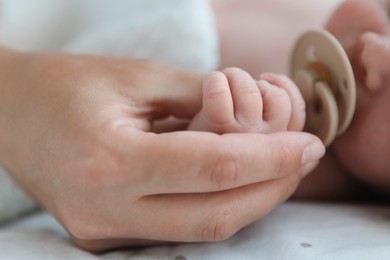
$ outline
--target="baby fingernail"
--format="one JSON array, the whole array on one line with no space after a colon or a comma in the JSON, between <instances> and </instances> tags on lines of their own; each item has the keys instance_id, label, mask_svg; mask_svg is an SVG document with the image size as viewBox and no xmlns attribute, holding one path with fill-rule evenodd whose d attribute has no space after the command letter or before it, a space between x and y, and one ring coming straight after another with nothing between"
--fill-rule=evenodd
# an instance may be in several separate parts
<instances>
[{"instance_id":1,"label":"baby fingernail","mask_svg":"<svg viewBox=\"0 0 390 260\"><path fill-rule=\"evenodd\" d=\"M317 161L324 156L326 150L325 149L324 145L319 141L315 141L304 149L301 160L302 165L313 162Z\"/></svg>"}]
</instances>

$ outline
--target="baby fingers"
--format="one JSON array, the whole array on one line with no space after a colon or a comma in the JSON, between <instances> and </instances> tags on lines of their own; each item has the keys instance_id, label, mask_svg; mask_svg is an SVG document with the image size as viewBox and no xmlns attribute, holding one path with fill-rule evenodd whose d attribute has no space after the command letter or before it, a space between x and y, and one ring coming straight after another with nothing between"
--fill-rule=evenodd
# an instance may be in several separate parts
<instances>
[{"instance_id":1,"label":"baby fingers","mask_svg":"<svg viewBox=\"0 0 390 260\"><path fill-rule=\"evenodd\" d=\"M242 128L246 131L250 130L254 128L262 122L263 105L262 102L261 94L254 80L250 75L250 74L238 68L230 68L223 70L229 83L230 89L232 96L234 107L234 115L235 121L239 124L239 128Z\"/></svg>"},{"instance_id":2,"label":"baby fingers","mask_svg":"<svg viewBox=\"0 0 390 260\"><path fill-rule=\"evenodd\" d=\"M237 68L229 68L219 72L214 72L209 74L205 79L203 83L203 102L201 111L190 124L189 130L198 130L209 131L221 134L235 132L259 132L262 121L263 106L261 94L253 78L246 72Z\"/></svg>"},{"instance_id":3,"label":"baby fingers","mask_svg":"<svg viewBox=\"0 0 390 260\"><path fill-rule=\"evenodd\" d=\"M203 102L202 115L204 123L214 126L216 125L220 126L229 125L234 119L234 112L232 96L229 86L228 80L225 75L221 72L213 72L208 75L203 83ZM217 129L210 129L218 132L217 128L213 127Z\"/></svg>"},{"instance_id":4,"label":"baby fingers","mask_svg":"<svg viewBox=\"0 0 390 260\"><path fill-rule=\"evenodd\" d=\"M261 132L266 133L284 131L288 130L289 123L291 119L292 113L292 104L288 94L285 90L269 83L270 82L263 80L257 81L257 85L262 95L263 105L263 116L262 114L263 122Z\"/></svg>"},{"instance_id":5,"label":"baby fingers","mask_svg":"<svg viewBox=\"0 0 390 260\"><path fill-rule=\"evenodd\" d=\"M273 116L277 117L278 113L288 115L286 114L290 113L287 130L292 131L302 131L306 120L305 103L301 94L297 86L286 76L268 73L260 75L260 80L265 80L274 87L272 92L276 92L275 87L279 88L280 90L284 90L284 97L275 98L275 100L271 100L273 99L272 94L265 98L263 95L263 99L266 98L266 101L262 101L265 103L265 108L268 104L271 106L275 106L280 108L274 108L275 110L279 110L279 112L275 111L276 116L272 114L269 116ZM289 100L289 102L283 103L286 97L286 93Z\"/></svg>"}]
</instances>

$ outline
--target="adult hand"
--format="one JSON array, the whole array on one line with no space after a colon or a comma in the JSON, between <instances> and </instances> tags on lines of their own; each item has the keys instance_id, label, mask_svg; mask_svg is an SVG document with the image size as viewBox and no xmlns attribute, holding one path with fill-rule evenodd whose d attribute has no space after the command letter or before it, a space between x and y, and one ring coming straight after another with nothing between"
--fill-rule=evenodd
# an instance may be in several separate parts
<instances>
[{"instance_id":1,"label":"adult hand","mask_svg":"<svg viewBox=\"0 0 390 260\"><path fill-rule=\"evenodd\" d=\"M0 159L16 181L63 224L81 247L91 250L100 250L118 246L144 244L148 241L214 241L228 238L241 228L262 217L292 194L302 176L310 171L325 151L321 143L315 136L303 133L286 132L266 135L258 134L232 134L220 135L204 132L178 131L155 133L154 122L168 116L191 119L201 108L201 82L204 76L200 74L179 70L150 62L99 57L52 54L20 53L2 49L0 55L0 90ZM176 125L168 125L173 131Z\"/></svg>"}]
</instances>

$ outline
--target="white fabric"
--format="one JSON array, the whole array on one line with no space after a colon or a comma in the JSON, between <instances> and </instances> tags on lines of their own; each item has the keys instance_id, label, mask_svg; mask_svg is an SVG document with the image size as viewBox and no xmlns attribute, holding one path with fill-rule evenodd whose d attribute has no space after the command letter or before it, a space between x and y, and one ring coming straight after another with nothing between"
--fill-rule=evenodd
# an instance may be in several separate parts
<instances>
[{"instance_id":1,"label":"white fabric","mask_svg":"<svg viewBox=\"0 0 390 260\"><path fill-rule=\"evenodd\" d=\"M0 259L14 260L19 259L147 259L189 259L220 259L225 260L256 259L295 259L318 259L365 260L369 259L382 260L388 260L390 256L390 207L336 204L300 203L287 202L265 218L243 229L230 239L222 242L214 243L187 244L181 245L157 247L135 250L118 250L99 255L95 255L82 251L74 246L68 236L61 227L50 215L43 213L33 215L14 224L0 229Z\"/></svg>"},{"instance_id":2,"label":"white fabric","mask_svg":"<svg viewBox=\"0 0 390 260\"><path fill-rule=\"evenodd\" d=\"M21 50L50 50L76 52L138 58L149 58L181 67L195 70L208 71L216 68L218 61L218 46L213 19L207 0L45 0L0 0L0 43Z\"/></svg>"},{"instance_id":3,"label":"white fabric","mask_svg":"<svg viewBox=\"0 0 390 260\"><path fill-rule=\"evenodd\" d=\"M390 207L358 205L311 204L288 202L274 211L264 219L244 229L231 238L223 242L215 243L188 244L173 246L157 247L135 250L119 250L99 255L94 255L83 251L74 246L65 230L46 212L33 213L0 228L0 260L35 259L185 259L275 259L390 259ZM0 43L22 50L54 50L144 58L153 58L166 63L202 71L206 71L216 68L218 61L217 41L210 11L205 0L105 0L2 0L1 5L0 30ZM10 181L5 172L0 170L0 221L13 217L34 207L34 203Z\"/></svg>"}]
</instances>

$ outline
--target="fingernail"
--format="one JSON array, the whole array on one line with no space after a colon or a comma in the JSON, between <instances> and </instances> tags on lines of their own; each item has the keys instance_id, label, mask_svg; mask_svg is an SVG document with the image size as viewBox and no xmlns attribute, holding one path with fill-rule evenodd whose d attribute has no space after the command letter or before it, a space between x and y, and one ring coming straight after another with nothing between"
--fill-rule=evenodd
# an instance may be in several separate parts
<instances>
[{"instance_id":1,"label":"fingernail","mask_svg":"<svg viewBox=\"0 0 390 260\"><path fill-rule=\"evenodd\" d=\"M301 163L302 165L306 165L305 164L317 161L324 156L325 152L325 148L321 141L315 141L305 148L302 154Z\"/></svg>"}]
</instances>

